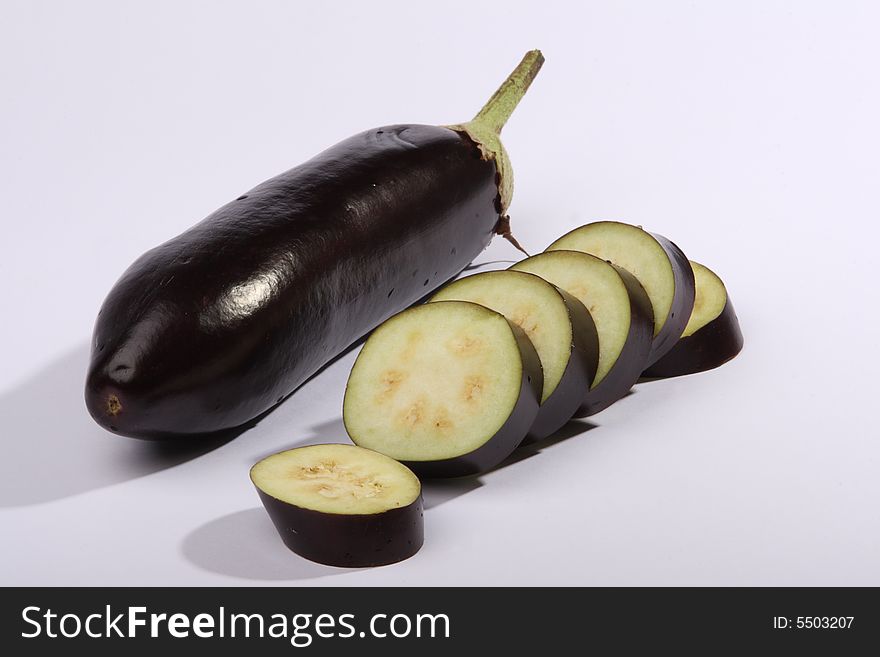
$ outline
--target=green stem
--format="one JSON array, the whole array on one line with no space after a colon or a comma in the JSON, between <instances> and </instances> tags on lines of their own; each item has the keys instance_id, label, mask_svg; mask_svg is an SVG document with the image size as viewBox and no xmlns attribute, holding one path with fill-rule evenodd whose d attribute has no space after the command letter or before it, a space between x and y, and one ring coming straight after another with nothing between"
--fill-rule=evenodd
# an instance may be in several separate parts
<instances>
[{"instance_id":1,"label":"green stem","mask_svg":"<svg viewBox=\"0 0 880 657\"><path fill-rule=\"evenodd\" d=\"M521 62L507 78L471 122L446 127L465 134L479 147L483 159L495 162L499 179L498 183L500 214L504 215L512 200L513 188L513 177L511 164L500 138L501 130L528 89L544 62L543 54L538 50L533 50L526 53Z\"/></svg>"},{"instance_id":2,"label":"green stem","mask_svg":"<svg viewBox=\"0 0 880 657\"><path fill-rule=\"evenodd\" d=\"M479 123L498 135L503 127L526 92L543 65L544 58L540 50L533 50L526 53L520 63L496 91L470 123Z\"/></svg>"}]
</instances>

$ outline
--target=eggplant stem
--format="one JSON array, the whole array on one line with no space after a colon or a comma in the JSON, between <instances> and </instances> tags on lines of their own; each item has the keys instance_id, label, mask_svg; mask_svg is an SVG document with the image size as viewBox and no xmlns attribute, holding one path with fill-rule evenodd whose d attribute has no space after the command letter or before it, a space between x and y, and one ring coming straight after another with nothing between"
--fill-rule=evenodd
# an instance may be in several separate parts
<instances>
[{"instance_id":1,"label":"eggplant stem","mask_svg":"<svg viewBox=\"0 0 880 657\"><path fill-rule=\"evenodd\" d=\"M513 235L510 228L510 218L506 214L500 217L495 229L495 234L499 235L505 239L517 249L528 257L531 255L524 249Z\"/></svg>"},{"instance_id":2,"label":"eggplant stem","mask_svg":"<svg viewBox=\"0 0 880 657\"><path fill-rule=\"evenodd\" d=\"M500 139L501 130L524 95L544 63L544 58L540 50L533 50L526 53L522 60L472 120L466 123L447 126L451 130L464 134L472 140L479 148L482 159L495 162L498 179L498 183L500 214L505 214L511 203L513 192L513 175L509 157Z\"/></svg>"},{"instance_id":3,"label":"eggplant stem","mask_svg":"<svg viewBox=\"0 0 880 657\"><path fill-rule=\"evenodd\" d=\"M519 64L476 115L471 123L479 123L488 128L494 133L499 134L516 107L525 94L544 63L544 58L540 50L532 50L527 52Z\"/></svg>"}]
</instances>

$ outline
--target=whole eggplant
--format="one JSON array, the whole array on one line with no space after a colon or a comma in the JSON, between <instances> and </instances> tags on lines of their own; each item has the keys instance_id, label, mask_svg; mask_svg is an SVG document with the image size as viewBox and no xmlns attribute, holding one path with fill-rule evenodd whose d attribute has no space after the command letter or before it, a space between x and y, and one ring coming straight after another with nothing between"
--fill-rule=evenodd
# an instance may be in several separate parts
<instances>
[{"instance_id":1,"label":"whole eggplant","mask_svg":"<svg viewBox=\"0 0 880 657\"><path fill-rule=\"evenodd\" d=\"M337 144L307 162L255 187L180 235L144 254L129 267L106 297L96 323L85 390L86 408L101 426L123 435L148 439L202 436L243 426L283 400L317 370L373 328L461 271L498 233L508 235L506 211L513 190L510 165L498 134L544 61L539 51L531 51L472 121L458 126L392 125L363 132Z\"/></svg>"}]
</instances>

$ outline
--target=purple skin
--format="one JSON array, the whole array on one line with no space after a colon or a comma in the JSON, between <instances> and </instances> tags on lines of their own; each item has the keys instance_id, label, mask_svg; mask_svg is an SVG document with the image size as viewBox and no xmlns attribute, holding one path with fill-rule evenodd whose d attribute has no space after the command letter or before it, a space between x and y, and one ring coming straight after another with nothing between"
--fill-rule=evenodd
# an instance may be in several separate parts
<instances>
[{"instance_id":1,"label":"purple skin","mask_svg":"<svg viewBox=\"0 0 880 657\"><path fill-rule=\"evenodd\" d=\"M325 513L299 507L270 496L257 488L261 500L287 548L307 559L327 565L354 568L379 566L399 562L416 554L422 546L424 538L423 517L423 501L421 495L409 505L374 514L345 514Z\"/></svg>"},{"instance_id":2,"label":"purple skin","mask_svg":"<svg viewBox=\"0 0 880 657\"><path fill-rule=\"evenodd\" d=\"M728 296L721 314L689 336L681 338L665 356L644 371L643 376L647 378L666 378L696 373L716 368L733 358L741 351L744 342L737 316Z\"/></svg>"},{"instance_id":3,"label":"purple skin","mask_svg":"<svg viewBox=\"0 0 880 657\"><path fill-rule=\"evenodd\" d=\"M639 378L647 363L653 342L653 311L649 297L637 279L625 269L612 264L620 275L629 294L631 317L629 333L618 359L603 380L594 388L587 393L578 412L574 417L584 417L593 415L603 410L626 395Z\"/></svg>"},{"instance_id":4,"label":"purple skin","mask_svg":"<svg viewBox=\"0 0 880 657\"><path fill-rule=\"evenodd\" d=\"M538 414L523 444L531 443L550 436L564 426L579 410L595 376L598 364L599 343L595 324L588 310L579 300L563 290L559 290L568 309L572 327L572 347L571 356L565 371L556 388L540 407Z\"/></svg>"},{"instance_id":5,"label":"purple skin","mask_svg":"<svg viewBox=\"0 0 880 657\"><path fill-rule=\"evenodd\" d=\"M648 359L649 365L658 361L675 346L686 326L692 313L695 299L695 279L692 267L688 259L679 247L665 237L659 234L651 233L665 251L671 263L674 278L675 290L671 306L663 327L654 339Z\"/></svg>"},{"instance_id":6,"label":"purple skin","mask_svg":"<svg viewBox=\"0 0 880 657\"><path fill-rule=\"evenodd\" d=\"M481 158L477 145L466 136L446 128L420 125L393 125L355 135L301 165L264 182L173 239L147 252L131 265L107 295L96 322L85 390L86 407L99 425L121 435L145 439L178 439L238 429L275 406L330 360L391 315L407 307L461 271L491 240L500 218L496 163Z\"/></svg>"}]
</instances>

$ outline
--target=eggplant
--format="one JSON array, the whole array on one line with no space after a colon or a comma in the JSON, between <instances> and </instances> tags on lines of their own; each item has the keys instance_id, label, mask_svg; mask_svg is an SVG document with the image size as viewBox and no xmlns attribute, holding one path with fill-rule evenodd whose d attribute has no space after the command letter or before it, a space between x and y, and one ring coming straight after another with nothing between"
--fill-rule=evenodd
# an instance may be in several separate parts
<instances>
[{"instance_id":1,"label":"eggplant","mask_svg":"<svg viewBox=\"0 0 880 657\"><path fill-rule=\"evenodd\" d=\"M692 312L695 296L694 274L687 258L678 246L661 235L647 232L640 227L613 221L603 221L587 224L571 231L557 240L545 250L550 251L558 249L580 251L594 255L624 268L637 278L650 298L654 317L653 342L647 365L655 363L674 347L682 333Z\"/></svg>"},{"instance_id":2,"label":"eggplant","mask_svg":"<svg viewBox=\"0 0 880 657\"><path fill-rule=\"evenodd\" d=\"M586 253L577 251L553 250L524 259L510 268L535 274L563 289L582 302L594 320L599 342L598 368L591 387L584 395L575 417L584 417L598 413L626 395L647 365L653 340L653 318L651 302L644 288L632 274L623 268Z\"/></svg>"},{"instance_id":3,"label":"eggplant","mask_svg":"<svg viewBox=\"0 0 880 657\"><path fill-rule=\"evenodd\" d=\"M543 374L539 355L525 333L501 314L472 302L450 300L434 302L411 308L389 319L372 333L361 350L350 373L343 402L343 420L347 432L354 443L401 461L422 477L456 477L480 474L498 465L518 447L528 433L538 414L543 384Z\"/></svg>"},{"instance_id":4,"label":"eggplant","mask_svg":"<svg viewBox=\"0 0 880 657\"><path fill-rule=\"evenodd\" d=\"M401 561L415 554L423 544L423 506L420 481L409 469L392 459L372 451L350 445L324 444L292 449L272 455L258 462L251 470L250 475L265 508L285 544L292 551L310 560L329 565L345 567L379 566Z\"/></svg>"},{"instance_id":5,"label":"eggplant","mask_svg":"<svg viewBox=\"0 0 880 657\"><path fill-rule=\"evenodd\" d=\"M718 367L736 356L743 348L743 338L738 319L723 281L717 275L704 265L691 261L696 281L696 298L693 311L681 338L667 354L642 373L645 378L665 378L701 372Z\"/></svg>"},{"instance_id":6,"label":"eggplant","mask_svg":"<svg viewBox=\"0 0 880 657\"><path fill-rule=\"evenodd\" d=\"M275 406L323 366L380 323L460 272L498 233L510 237L507 211L512 195L512 171L498 134L544 62L540 51L531 51L471 122L455 126L391 125L363 132L337 144L307 162L253 188L180 235L144 254L130 266L107 295L96 321L85 389L86 407L99 425L122 435L150 439L204 436L242 427Z\"/></svg>"},{"instance_id":7,"label":"eggplant","mask_svg":"<svg viewBox=\"0 0 880 657\"><path fill-rule=\"evenodd\" d=\"M459 300L477 303L500 313L523 330L537 351L543 370L543 385L539 412L523 443L530 443L550 436L567 423L577 412L585 395L589 390L597 370L599 353L598 335L592 317L580 301L539 277L530 273L509 270L484 272L460 279L441 288L429 301Z\"/></svg>"}]
</instances>

